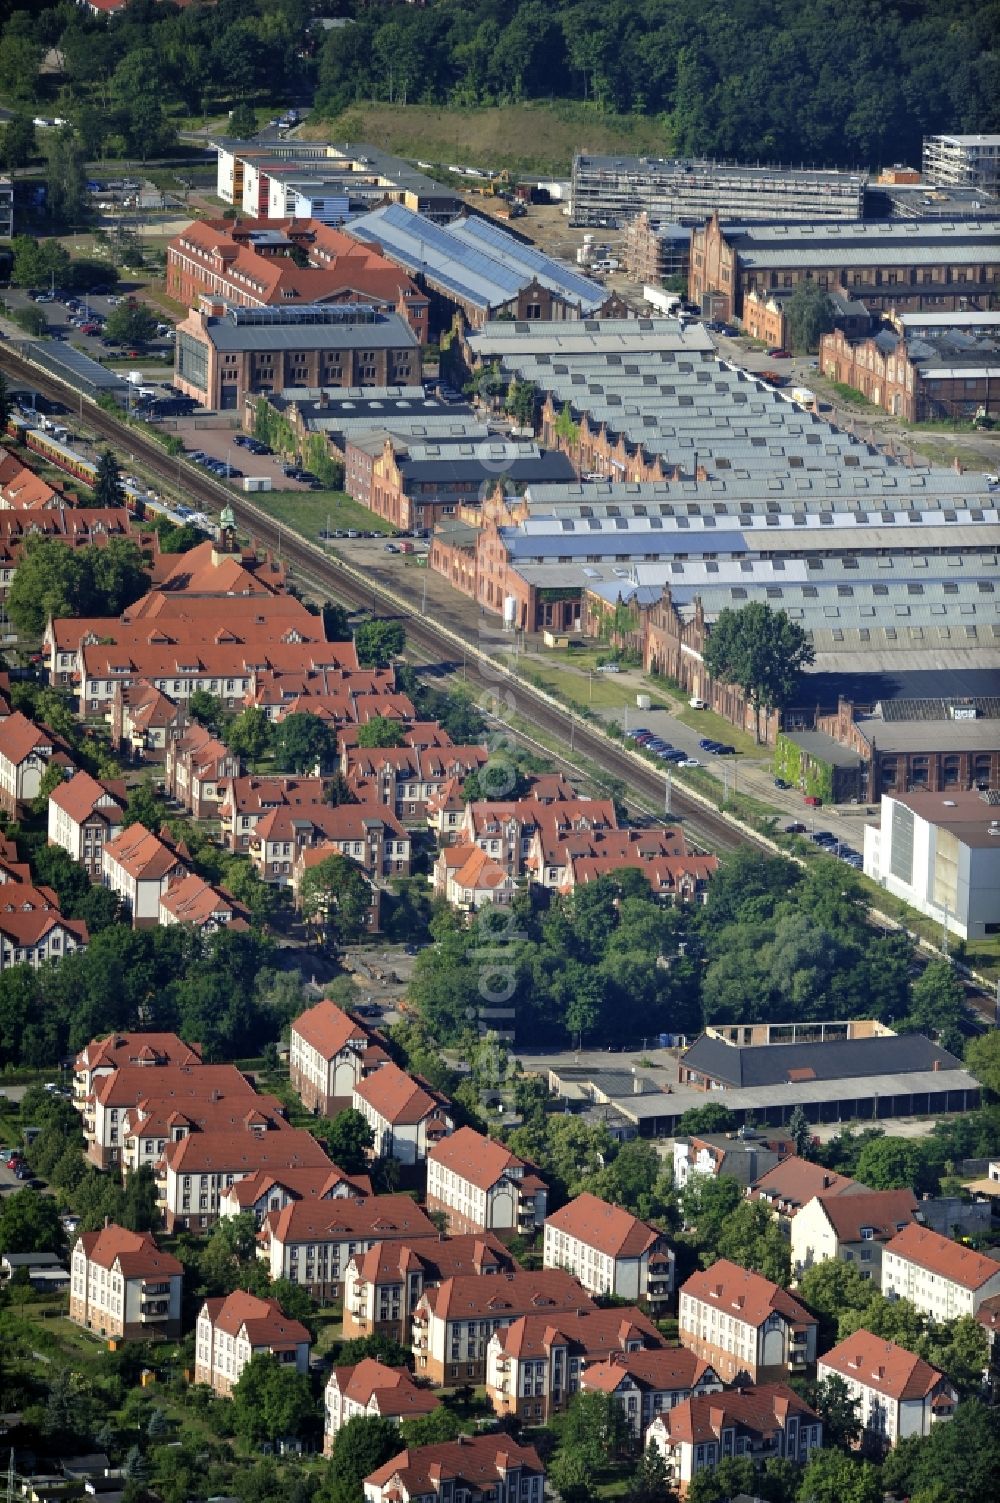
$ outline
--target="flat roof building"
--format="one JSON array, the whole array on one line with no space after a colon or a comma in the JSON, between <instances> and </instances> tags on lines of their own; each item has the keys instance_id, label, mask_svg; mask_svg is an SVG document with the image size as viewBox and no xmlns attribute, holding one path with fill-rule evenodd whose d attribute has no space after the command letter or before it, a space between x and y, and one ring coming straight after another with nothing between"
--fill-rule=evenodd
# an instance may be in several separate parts
<instances>
[{"instance_id":1,"label":"flat roof building","mask_svg":"<svg viewBox=\"0 0 1000 1503\"><path fill-rule=\"evenodd\" d=\"M241 308L204 294L197 307L177 326L175 380L182 391L209 409L238 410L247 396L297 388L404 385L419 386L421 379L420 344L410 325L397 314L386 314L364 304Z\"/></svg>"},{"instance_id":2,"label":"flat roof building","mask_svg":"<svg viewBox=\"0 0 1000 1503\"><path fill-rule=\"evenodd\" d=\"M579 153L574 157L572 173L572 217L575 224L616 227L643 211L664 219L700 223L711 213L738 220L861 218L868 173L766 165L752 166L699 159L605 156Z\"/></svg>"},{"instance_id":3,"label":"flat roof building","mask_svg":"<svg viewBox=\"0 0 1000 1503\"><path fill-rule=\"evenodd\" d=\"M882 796L880 825L865 826L864 872L890 892L965 940L1000 934L1000 794L945 789L939 792L900 793ZM975 730L977 722L963 721L953 727L959 733Z\"/></svg>"},{"instance_id":4,"label":"flat roof building","mask_svg":"<svg viewBox=\"0 0 1000 1503\"><path fill-rule=\"evenodd\" d=\"M969 187L995 197L1000 191L1000 134L981 134L963 135L942 134L925 137L923 143L923 175L930 183Z\"/></svg>"}]
</instances>

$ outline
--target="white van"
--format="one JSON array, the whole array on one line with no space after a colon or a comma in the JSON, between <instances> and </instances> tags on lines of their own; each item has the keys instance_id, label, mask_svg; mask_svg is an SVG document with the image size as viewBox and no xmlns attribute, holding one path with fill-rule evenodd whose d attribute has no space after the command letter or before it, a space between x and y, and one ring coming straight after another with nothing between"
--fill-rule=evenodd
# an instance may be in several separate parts
<instances>
[{"instance_id":1,"label":"white van","mask_svg":"<svg viewBox=\"0 0 1000 1503\"><path fill-rule=\"evenodd\" d=\"M691 709L702 710L708 708L707 702L700 698L696 697L691 697L688 702Z\"/></svg>"}]
</instances>

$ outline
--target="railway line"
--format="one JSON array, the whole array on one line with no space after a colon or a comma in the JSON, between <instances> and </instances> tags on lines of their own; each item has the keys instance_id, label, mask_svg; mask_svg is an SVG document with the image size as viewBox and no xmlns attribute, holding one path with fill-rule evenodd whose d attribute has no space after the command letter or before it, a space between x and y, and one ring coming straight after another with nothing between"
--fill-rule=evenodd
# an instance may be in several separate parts
<instances>
[{"instance_id":1,"label":"railway line","mask_svg":"<svg viewBox=\"0 0 1000 1503\"><path fill-rule=\"evenodd\" d=\"M482 704L498 703L491 717L512 739L546 755L579 777L591 777L581 758L627 786L647 802L633 805L643 815L663 804L666 788L665 775L589 727L587 722L556 705L530 685L489 660L452 631L411 612L378 583L361 580L350 566L276 522L262 507L221 483L187 466L183 481L188 494L212 512L228 503L253 542L278 553L300 583L318 589L353 609L375 609L390 615L405 616L409 657L418 665L463 672L467 684ZM682 821L694 844L720 853L747 844L770 849L694 799L674 782L671 788L670 819ZM86 425L118 450L125 446L145 468L171 486L177 485L177 463L157 443L89 402L85 414ZM72 390L7 347L0 346L0 366L13 381L27 383L58 402L76 399ZM550 739L563 743L567 749L560 754L505 719L504 704Z\"/></svg>"}]
</instances>

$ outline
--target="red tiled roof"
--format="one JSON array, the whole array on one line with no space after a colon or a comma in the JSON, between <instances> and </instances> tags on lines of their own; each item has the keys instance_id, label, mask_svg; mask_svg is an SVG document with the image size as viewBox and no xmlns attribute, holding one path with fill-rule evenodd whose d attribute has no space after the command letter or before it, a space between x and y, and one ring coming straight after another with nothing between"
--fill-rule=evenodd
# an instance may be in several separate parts
<instances>
[{"instance_id":1,"label":"red tiled roof","mask_svg":"<svg viewBox=\"0 0 1000 1503\"><path fill-rule=\"evenodd\" d=\"M819 1419L816 1413L786 1384L755 1385L737 1391L691 1397L657 1417L674 1443L698 1444L719 1439L723 1428L737 1428L762 1437L784 1427L789 1416L797 1416L810 1421Z\"/></svg>"},{"instance_id":2,"label":"red tiled roof","mask_svg":"<svg viewBox=\"0 0 1000 1503\"><path fill-rule=\"evenodd\" d=\"M872 1229L874 1240L885 1242L895 1236L900 1227L913 1221L917 1208L917 1201L912 1190L868 1191L861 1195L821 1194L817 1198L840 1243L862 1242L862 1227Z\"/></svg>"},{"instance_id":3,"label":"red tiled roof","mask_svg":"<svg viewBox=\"0 0 1000 1503\"><path fill-rule=\"evenodd\" d=\"M495 1140L485 1137L469 1127L462 1127L434 1147L428 1155L429 1159L481 1189L490 1189L508 1169L524 1167L524 1162L503 1145Z\"/></svg>"},{"instance_id":4,"label":"red tiled roof","mask_svg":"<svg viewBox=\"0 0 1000 1503\"><path fill-rule=\"evenodd\" d=\"M351 1042L365 1043L373 1041L375 1034L353 1015L327 999L323 999L299 1015L291 1025L292 1031L328 1061L332 1059Z\"/></svg>"},{"instance_id":5,"label":"red tiled roof","mask_svg":"<svg viewBox=\"0 0 1000 1503\"><path fill-rule=\"evenodd\" d=\"M702 1301L729 1315L735 1315L751 1326L757 1327L772 1314L776 1313L797 1324L816 1325L816 1319L789 1293L757 1273L751 1272L726 1259L719 1259L708 1269L695 1272L682 1287L680 1293Z\"/></svg>"},{"instance_id":6,"label":"red tiled roof","mask_svg":"<svg viewBox=\"0 0 1000 1503\"><path fill-rule=\"evenodd\" d=\"M77 1056L76 1065L77 1069L118 1068L131 1064L142 1063L164 1065L196 1065L201 1063L201 1050L199 1045L188 1045L173 1033L113 1033L102 1039L94 1039Z\"/></svg>"},{"instance_id":7,"label":"red tiled roof","mask_svg":"<svg viewBox=\"0 0 1000 1503\"><path fill-rule=\"evenodd\" d=\"M159 1065L154 1071L147 1065L131 1063L119 1066L96 1082L94 1088L95 1100L102 1106L131 1106L141 1101L178 1102L238 1096L244 1099L255 1099L256 1093L253 1083L233 1065L202 1064L199 1056L189 1061Z\"/></svg>"},{"instance_id":8,"label":"red tiled roof","mask_svg":"<svg viewBox=\"0 0 1000 1503\"><path fill-rule=\"evenodd\" d=\"M234 1337L245 1328L251 1347L267 1347L273 1350L286 1349L311 1342L310 1332L301 1323L286 1316L275 1299L258 1297L243 1290L238 1290L223 1298L208 1300L202 1308L207 1312L214 1328Z\"/></svg>"},{"instance_id":9,"label":"red tiled roof","mask_svg":"<svg viewBox=\"0 0 1000 1503\"><path fill-rule=\"evenodd\" d=\"M47 729L32 722L18 710L0 721L0 758L16 766L23 762L29 754L39 747L61 746Z\"/></svg>"},{"instance_id":10,"label":"red tiled roof","mask_svg":"<svg viewBox=\"0 0 1000 1503\"><path fill-rule=\"evenodd\" d=\"M492 1271L518 1271L520 1265L492 1233L487 1233L425 1238L416 1237L403 1242L375 1243L366 1253L356 1255L355 1262L358 1275L363 1282L378 1285L399 1282L405 1271L423 1269L425 1286L453 1276L475 1273L487 1277L493 1276Z\"/></svg>"},{"instance_id":11,"label":"red tiled roof","mask_svg":"<svg viewBox=\"0 0 1000 1503\"><path fill-rule=\"evenodd\" d=\"M321 1165L312 1167L261 1169L238 1180L221 1194L245 1208L253 1206L273 1189L280 1188L294 1198L329 1198L338 1187L348 1186L353 1195L371 1195L373 1191L371 1179L366 1175L347 1175L335 1165Z\"/></svg>"},{"instance_id":12,"label":"red tiled roof","mask_svg":"<svg viewBox=\"0 0 1000 1503\"><path fill-rule=\"evenodd\" d=\"M769 1170L752 1184L749 1191L750 1199L763 1199L785 1205L796 1211L817 1195L832 1198L854 1190L863 1194L865 1189L847 1176L825 1168L793 1154Z\"/></svg>"},{"instance_id":13,"label":"red tiled roof","mask_svg":"<svg viewBox=\"0 0 1000 1503\"><path fill-rule=\"evenodd\" d=\"M369 1198L343 1198L326 1201L301 1201L290 1204L274 1216L271 1222L271 1233L274 1240L284 1244L307 1241L320 1242L359 1240L394 1240L435 1235L437 1229L424 1212L406 1195L383 1195Z\"/></svg>"},{"instance_id":14,"label":"red tiled roof","mask_svg":"<svg viewBox=\"0 0 1000 1503\"><path fill-rule=\"evenodd\" d=\"M580 1308L575 1307L556 1313L534 1313L521 1315L506 1326L501 1326L496 1334L501 1350L507 1355L523 1360L542 1357L556 1344L567 1344L576 1352L596 1362L624 1353L627 1342L641 1341L645 1350L663 1346L663 1338L648 1317L636 1307L618 1307L602 1309L589 1302Z\"/></svg>"},{"instance_id":15,"label":"red tiled roof","mask_svg":"<svg viewBox=\"0 0 1000 1503\"><path fill-rule=\"evenodd\" d=\"M861 1328L818 1359L818 1365L896 1400L924 1398L938 1385L943 1375L920 1357L897 1345Z\"/></svg>"},{"instance_id":16,"label":"red tiled roof","mask_svg":"<svg viewBox=\"0 0 1000 1503\"><path fill-rule=\"evenodd\" d=\"M639 1387L651 1392L667 1392L692 1389L699 1383L706 1381L720 1381L710 1365L683 1346L657 1346L636 1351L617 1351L607 1360L594 1363L585 1369L581 1378L581 1387L613 1394L627 1376L632 1378Z\"/></svg>"},{"instance_id":17,"label":"red tiled roof","mask_svg":"<svg viewBox=\"0 0 1000 1503\"><path fill-rule=\"evenodd\" d=\"M75 774L52 791L49 796L49 802L62 809L77 825L81 824L96 811L112 825L120 823L127 796L124 782L120 780L107 781L95 779L87 771L77 770Z\"/></svg>"},{"instance_id":18,"label":"red tiled roof","mask_svg":"<svg viewBox=\"0 0 1000 1503\"><path fill-rule=\"evenodd\" d=\"M169 1253L160 1250L151 1234L134 1232L112 1222L100 1230L83 1234L79 1239L89 1262L109 1270L117 1263L126 1278L172 1277L184 1274L183 1265Z\"/></svg>"},{"instance_id":19,"label":"red tiled roof","mask_svg":"<svg viewBox=\"0 0 1000 1503\"><path fill-rule=\"evenodd\" d=\"M134 823L104 845L105 856L113 861L129 876L137 881L152 881L159 880L184 866L179 852L181 847L175 847L139 823Z\"/></svg>"},{"instance_id":20,"label":"red tiled roof","mask_svg":"<svg viewBox=\"0 0 1000 1503\"><path fill-rule=\"evenodd\" d=\"M450 1102L421 1079L412 1077L391 1061L358 1082L354 1089L354 1094L369 1105L382 1119L396 1126L415 1125L439 1109L448 1110Z\"/></svg>"},{"instance_id":21,"label":"red tiled roof","mask_svg":"<svg viewBox=\"0 0 1000 1503\"><path fill-rule=\"evenodd\" d=\"M261 1136L250 1130L196 1132L179 1141L166 1144L162 1158L176 1174L230 1172L240 1174L254 1172L264 1168L311 1167L328 1165L332 1162L318 1141L302 1128L268 1129Z\"/></svg>"},{"instance_id":22,"label":"red tiled roof","mask_svg":"<svg viewBox=\"0 0 1000 1503\"><path fill-rule=\"evenodd\" d=\"M217 888L196 874L188 872L172 881L165 893L160 896L160 910L169 914L179 923L188 923L200 927L217 918L231 929L246 929L249 922L249 911L222 888Z\"/></svg>"},{"instance_id":23,"label":"red tiled roof","mask_svg":"<svg viewBox=\"0 0 1000 1503\"><path fill-rule=\"evenodd\" d=\"M608 1256L615 1258L638 1258L659 1240L662 1234L630 1213L587 1192L583 1193L547 1218L545 1225L576 1239Z\"/></svg>"},{"instance_id":24,"label":"red tiled roof","mask_svg":"<svg viewBox=\"0 0 1000 1503\"><path fill-rule=\"evenodd\" d=\"M354 1366L334 1367L327 1386L337 1388L343 1397L366 1408L375 1400L379 1416L383 1418L405 1418L432 1412L440 1406L440 1399L425 1388L418 1387L407 1369L390 1367L372 1358L365 1358Z\"/></svg>"},{"instance_id":25,"label":"red tiled roof","mask_svg":"<svg viewBox=\"0 0 1000 1503\"><path fill-rule=\"evenodd\" d=\"M962 1287L975 1291L1000 1273L1000 1263L933 1231L912 1222L894 1236L884 1250L905 1259Z\"/></svg>"},{"instance_id":26,"label":"red tiled roof","mask_svg":"<svg viewBox=\"0 0 1000 1503\"><path fill-rule=\"evenodd\" d=\"M544 1269L535 1271L518 1271L485 1278L477 1275L458 1275L444 1280L438 1289L425 1295L439 1318L450 1321L490 1317L511 1321L521 1315L593 1309L595 1304L576 1279L564 1270Z\"/></svg>"},{"instance_id":27,"label":"red tiled roof","mask_svg":"<svg viewBox=\"0 0 1000 1503\"><path fill-rule=\"evenodd\" d=\"M364 1479L365 1484L384 1488L398 1476L410 1497L427 1493L439 1493L441 1481L445 1479L461 1480L469 1491L480 1493L484 1487L496 1487L499 1474L515 1466L534 1473L542 1472L541 1463L534 1448L518 1445L507 1435L464 1436L459 1440L404 1450Z\"/></svg>"}]
</instances>

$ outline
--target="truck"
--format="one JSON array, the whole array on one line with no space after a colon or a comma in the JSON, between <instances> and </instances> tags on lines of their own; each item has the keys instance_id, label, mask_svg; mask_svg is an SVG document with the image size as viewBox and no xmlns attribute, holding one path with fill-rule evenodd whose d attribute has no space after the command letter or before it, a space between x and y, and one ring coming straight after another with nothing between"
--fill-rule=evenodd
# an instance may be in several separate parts
<instances>
[{"instance_id":1,"label":"truck","mask_svg":"<svg viewBox=\"0 0 1000 1503\"><path fill-rule=\"evenodd\" d=\"M814 409L816 404L816 396L814 392L803 386L796 386L791 390L790 395L792 401L810 410Z\"/></svg>"},{"instance_id":2,"label":"truck","mask_svg":"<svg viewBox=\"0 0 1000 1503\"><path fill-rule=\"evenodd\" d=\"M266 492L272 490L272 481L270 476L244 476L242 486L244 493Z\"/></svg>"}]
</instances>

